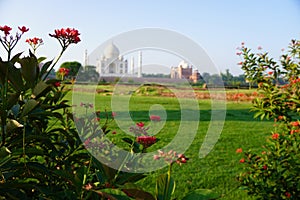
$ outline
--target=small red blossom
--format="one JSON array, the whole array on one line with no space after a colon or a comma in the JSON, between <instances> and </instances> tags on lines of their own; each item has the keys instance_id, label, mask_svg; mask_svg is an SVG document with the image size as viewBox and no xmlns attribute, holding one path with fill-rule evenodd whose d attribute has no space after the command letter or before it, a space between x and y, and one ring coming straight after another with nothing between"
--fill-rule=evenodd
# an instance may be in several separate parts
<instances>
[{"instance_id":1,"label":"small red blossom","mask_svg":"<svg viewBox=\"0 0 300 200\"><path fill-rule=\"evenodd\" d=\"M258 46L258 50L262 50L262 47L260 46Z\"/></svg>"},{"instance_id":2,"label":"small red blossom","mask_svg":"<svg viewBox=\"0 0 300 200\"><path fill-rule=\"evenodd\" d=\"M241 158L239 162L241 163L244 163L245 161L245 159L243 158L242 159Z\"/></svg>"},{"instance_id":3,"label":"small red blossom","mask_svg":"<svg viewBox=\"0 0 300 200\"><path fill-rule=\"evenodd\" d=\"M236 55L240 56L242 53L243 52L237 52Z\"/></svg>"},{"instance_id":4,"label":"small red blossom","mask_svg":"<svg viewBox=\"0 0 300 200\"><path fill-rule=\"evenodd\" d=\"M139 122L135 124L137 125L137 126L141 128L144 127L145 124L143 122Z\"/></svg>"},{"instance_id":5,"label":"small red blossom","mask_svg":"<svg viewBox=\"0 0 300 200\"><path fill-rule=\"evenodd\" d=\"M299 126L300 125L299 121L296 121L289 123L293 126Z\"/></svg>"},{"instance_id":6,"label":"small red blossom","mask_svg":"<svg viewBox=\"0 0 300 200\"><path fill-rule=\"evenodd\" d=\"M70 70L66 68L61 68L60 67L59 72L62 76L67 76L69 74Z\"/></svg>"},{"instance_id":7,"label":"small red blossom","mask_svg":"<svg viewBox=\"0 0 300 200\"><path fill-rule=\"evenodd\" d=\"M28 29L30 28L27 28L24 26L20 27L18 27L19 29L22 33L22 34L30 30Z\"/></svg>"},{"instance_id":8,"label":"small red blossom","mask_svg":"<svg viewBox=\"0 0 300 200\"><path fill-rule=\"evenodd\" d=\"M283 120L284 118L284 116L278 116L278 120Z\"/></svg>"},{"instance_id":9,"label":"small red blossom","mask_svg":"<svg viewBox=\"0 0 300 200\"><path fill-rule=\"evenodd\" d=\"M58 81L59 82L55 82L53 85L56 87L60 87L61 83Z\"/></svg>"},{"instance_id":10,"label":"small red blossom","mask_svg":"<svg viewBox=\"0 0 300 200\"><path fill-rule=\"evenodd\" d=\"M285 192L285 196L288 198L291 198L291 194L289 192Z\"/></svg>"},{"instance_id":11,"label":"small red blossom","mask_svg":"<svg viewBox=\"0 0 300 200\"><path fill-rule=\"evenodd\" d=\"M111 114L113 118L116 117L117 113L116 115L116 112L112 112Z\"/></svg>"},{"instance_id":12,"label":"small red blossom","mask_svg":"<svg viewBox=\"0 0 300 200\"><path fill-rule=\"evenodd\" d=\"M242 60L241 62L237 63L239 65L243 65L243 64Z\"/></svg>"},{"instance_id":13,"label":"small red blossom","mask_svg":"<svg viewBox=\"0 0 300 200\"><path fill-rule=\"evenodd\" d=\"M136 141L140 144L142 144L144 148L148 148L149 147L155 143L156 143L156 137L152 136L141 136L137 137Z\"/></svg>"},{"instance_id":14,"label":"small red blossom","mask_svg":"<svg viewBox=\"0 0 300 200\"><path fill-rule=\"evenodd\" d=\"M40 38L34 37L35 38L27 39L26 38L26 42L30 44L31 45L36 45L44 43L42 42L44 41Z\"/></svg>"},{"instance_id":15,"label":"small red blossom","mask_svg":"<svg viewBox=\"0 0 300 200\"><path fill-rule=\"evenodd\" d=\"M271 71L269 71L268 74L271 75L274 73Z\"/></svg>"},{"instance_id":16,"label":"small red blossom","mask_svg":"<svg viewBox=\"0 0 300 200\"><path fill-rule=\"evenodd\" d=\"M12 28L6 25L5 26L1 27L3 26L0 26L0 30L3 31L6 36L10 34L10 32L12 29Z\"/></svg>"},{"instance_id":17,"label":"small red blossom","mask_svg":"<svg viewBox=\"0 0 300 200\"><path fill-rule=\"evenodd\" d=\"M112 130L112 134L114 134L114 135L118 133L114 130L113 132Z\"/></svg>"},{"instance_id":18,"label":"small red blossom","mask_svg":"<svg viewBox=\"0 0 300 200\"><path fill-rule=\"evenodd\" d=\"M154 155L153 158L155 160L159 160L160 158L160 156L158 155Z\"/></svg>"},{"instance_id":19,"label":"small red blossom","mask_svg":"<svg viewBox=\"0 0 300 200\"><path fill-rule=\"evenodd\" d=\"M278 139L280 135L278 133L274 133L273 135L272 133L272 139L274 139L274 140Z\"/></svg>"},{"instance_id":20,"label":"small red blossom","mask_svg":"<svg viewBox=\"0 0 300 200\"><path fill-rule=\"evenodd\" d=\"M236 153L242 153L243 152L242 148L238 148L237 150L236 148Z\"/></svg>"},{"instance_id":21,"label":"small red blossom","mask_svg":"<svg viewBox=\"0 0 300 200\"><path fill-rule=\"evenodd\" d=\"M83 187L87 190L89 190L93 188L93 186L89 183L87 184Z\"/></svg>"},{"instance_id":22,"label":"small red blossom","mask_svg":"<svg viewBox=\"0 0 300 200\"><path fill-rule=\"evenodd\" d=\"M298 133L300 130L291 130L290 133L292 136L294 133Z\"/></svg>"},{"instance_id":23,"label":"small red blossom","mask_svg":"<svg viewBox=\"0 0 300 200\"><path fill-rule=\"evenodd\" d=\"M245 43L243 42L241 42L241 44L243 47Z\"/></svg>"},{"instance_id":24,"label":"small red blossom","mask_svg":"<svg viewBox=\"0 0 300 200\"><path fill-rule=\"evenodd\" d=\"M263 168L265 170L267 170L268 167L266 166L268 165L264 165Z\"/></svg>"}]
</instances>

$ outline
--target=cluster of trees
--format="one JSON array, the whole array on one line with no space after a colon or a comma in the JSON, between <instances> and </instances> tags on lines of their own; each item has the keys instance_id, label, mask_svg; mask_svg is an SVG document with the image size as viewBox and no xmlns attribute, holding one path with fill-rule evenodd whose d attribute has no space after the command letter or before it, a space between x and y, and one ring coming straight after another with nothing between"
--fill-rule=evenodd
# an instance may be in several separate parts
<instances>
[{"instance_id":1,"label":"cluster of trees","mask_svg":"<svg viewBox=\"0 0 300 200\"><path fill-rule=\"evenodd\" d=\"M243 74L236 76L230 73L229 69L226 69L224 74L222 71L220 74L212 74L205 72L202 73L199 82L196 84L202 85L204 84L218 86L218 85L222 85L236 87L244 87L242 86L248 87L249 85L245 78L245 75ZM71 80L76 78L79 81L89 82L90 81L94 82L98 80L99 80L100 75L99 74L96 70L96 66L89 65L85 66L82 66L80 62L75 61L71 61L73 62L64 62L60 67L60 69L64 68L69 70L69 73L65 76L65 80ZM143 74L143 77L169 78L170 78L170 75L162 74ZM60 78L59 69L56 71L56 76ZM78 71L80 75L78 77Z\"/></svg>"},{"instance_id":2,"label":"cluster of trees","mask_svg":"<svg viewBox=\"0 0 300 200\"><path fill-rule=\"evenodd\" d=\"M215 74L210 74L206 72L205 72L201 74L201 78L199 82L200 84L204 84L205 83L209 85L220 85L224 84L226 86L248 86L248 84L245 78L245 75L243 74L236 76L230 73L229 69L226 69L225 73Z\"/></svg>"},{"instance_id":3,"label":"cluster of trees","mask_svg":"<svg viewBox=\"0 0 300 200\"><path fill-rule=\"evenodd\" d=\"M56 72L56 76L59 77L60 77L60 69L64 68L69 70L68 74L63 78L66 80L71 80L76 78L77 80L86 82L93 81L93 82L98 80L99 78L99 74L96 70L96 67L91 65L83 66L79 62L75 61L71 61L73 62L64 62Z\"/></svg>"}]
</instances>

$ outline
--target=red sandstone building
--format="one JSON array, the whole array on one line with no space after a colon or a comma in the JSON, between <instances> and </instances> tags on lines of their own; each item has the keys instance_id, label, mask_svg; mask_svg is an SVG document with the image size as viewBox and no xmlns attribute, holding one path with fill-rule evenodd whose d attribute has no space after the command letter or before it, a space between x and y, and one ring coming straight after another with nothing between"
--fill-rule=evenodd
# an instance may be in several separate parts
<instances>
[{"instance_id":1,"label":"red sandstone building","mask_svg":"<svg viewBox=\"0 0 300 200\"><path fill-rule=\"evenodd\" d=\"M200 78L200 72L199 74L198 70L193 70L193 67L189 65L189 64L184 61L181 61L178 66L179 67L171 67L171 79L185 79L193 81L195 84Z\"/></svg>"}]
</instances>

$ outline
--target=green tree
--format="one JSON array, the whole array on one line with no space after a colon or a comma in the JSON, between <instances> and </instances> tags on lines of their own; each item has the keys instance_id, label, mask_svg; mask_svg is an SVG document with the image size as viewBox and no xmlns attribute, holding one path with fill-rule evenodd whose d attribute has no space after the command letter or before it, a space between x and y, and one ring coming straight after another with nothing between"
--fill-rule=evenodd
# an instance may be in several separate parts
<instances>
[{"instance_id":1,"label":"green tree","mask_svg":"<svg viewBox=\"0 0 300 200\"><path fill-rule=\"evenodd\" d=\"M79 70L82 66L81 63L80 63L76 61L72 61L70 62L65 62L61 64L59 69L58 69L57 74L58 76L59 70L60 69L63 68L69 69L69 71L68 75L64 78L69 79L75 78Z\"/></svg>"}]
</instances>

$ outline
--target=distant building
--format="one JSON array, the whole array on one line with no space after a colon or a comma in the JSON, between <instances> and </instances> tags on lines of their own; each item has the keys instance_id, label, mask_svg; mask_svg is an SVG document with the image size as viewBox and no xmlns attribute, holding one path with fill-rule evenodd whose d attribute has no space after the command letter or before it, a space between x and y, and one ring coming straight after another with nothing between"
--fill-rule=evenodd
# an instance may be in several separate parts
<instances>
[{"instance_id":1,"label":"distant building","mask_svg":"<svg viewBox=\"0 0 300 200\"><path fill-rule=\"evenodd\" d=\"M190 80L194 82L198 82L196 81L200 80L200 72L199 74L198 70L193 70L193 67L188 64L187 62L183 61L181 61L177 67L171 67L171 79L185 79Z\"/></svg>"},{"instance_id":2,"label":"distant building","mask_svg":"<svg viewBox=\"0 0 300 200\"><path fill-rule=\"evenodd\" d=\"M143 53L139 52L139 56L138 71L137 76L134 72L134 70L133 57L131 60L131 68L129 71L128 67L128 63L127 59L124 59L120 54L120 52L116 45L115 46L112 42L105 47L103 56L102 54L101 58L97 60L97 64L96 66L97 70L101 77L111 77L132 76L136 76L141 77L142 71L142 54Z\"/></svg>"}]
</instances>

